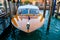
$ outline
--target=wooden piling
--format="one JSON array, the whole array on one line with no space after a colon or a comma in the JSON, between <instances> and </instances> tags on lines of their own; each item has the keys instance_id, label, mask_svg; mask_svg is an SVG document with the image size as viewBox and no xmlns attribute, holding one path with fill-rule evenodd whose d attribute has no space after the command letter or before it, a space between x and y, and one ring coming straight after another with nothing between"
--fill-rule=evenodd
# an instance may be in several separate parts
<instances>
[{"instance_id":1,"label":"wooden piling","mask_svg":"<svg viewBox=\"0 0 60 40\"><path fill-rule=\"evenodd\" d=\"M3 20L7 18L6 16L5 18L5 14L7 15L7 5L6 0L4 0L4 8L5 6L4 12L6 13L2 16L3 24L2 25L4 30L6 27L6 22L5 21L7 20Z\"/></svg>"},{"instance_id":2,"label":"wooden piling","mask_svg":"<svg viewBox=\"0 0 60 40\"><path fill-rule=\"evenodd\" d=\"M58 16L59 8L59 4L57 4L57 11L55 17L56 19Z\"/></svg>"},{"instance_id":3,"label":"wooden piling","mask_svg":"<svg viewBox=\"0 0 60 40\"><path fill-rule=\"evenodd\" d=\"M6 0L4 0L4 4L6 13L7 13L7 4Z\"/></svg>"},{"instance_id":4,"label":"wooden piling","mask_svg":"<svg viewBox=\"0 0 60 40\"><path fill-rule=\"evenodd\" d=\"M50 33L49 32L50 25L52 14L52 6L53 8L52 4L53 4L52 0L50 0L50 14L48 20L47 30L46 34Z\"/></svg>"},{"instance_id":5,"label":"wooden piling","mask_svg":"<svg viewBox=\"0 0 60 40\"><path fill-rule=\"evenodd\" d=\"M44 12L43 16L45 19L46 9L46 3L47 5L46 1L48 0L44 0Z\"/></svg>"},{"instance_id":6,"label":"wooden piling","mask_svg":"<svg viewBox=\"0 0 60 40\"><path fill-rule=\"evenodd\" d=\"M11 0L8 0L9 9L10 17L11 19L12 17L12 16L11 13L12 15L11 8L11 3L10 5Z\"/></svg>"}]
</instances>

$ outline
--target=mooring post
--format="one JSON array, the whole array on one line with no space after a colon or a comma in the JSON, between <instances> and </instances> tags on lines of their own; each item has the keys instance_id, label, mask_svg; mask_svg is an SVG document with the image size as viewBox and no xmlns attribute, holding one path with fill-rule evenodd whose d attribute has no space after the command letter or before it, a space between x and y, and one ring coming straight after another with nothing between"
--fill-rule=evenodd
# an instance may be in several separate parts
<instances>
[{"instance_id":1,"label":"mooring post","mask_svg":"<svg viewBox=\"0 0 60 40\"><path fill-rule=\"evenodd\" d=\"M57 12L55 16L57 18L59 10L59 4L57 4Z\"/></svg>"},{"instance_id":2,"label":"mooring post","mask_svg":"<svg viewBox=\"0 0 60 40\"><path fill-rule=\"evenodd\" d=\"M16 8L16 2L17 1L13 0L13 12L14 14L12 15L16 15L16 11L17 13Z\"/></svg>"},{"instance_id":3,"label":"mooring post","mask_svg":"<svg viewBox=\"0 0 60 40\"><path fill-rule=\"evenodd\" d=\"M11 4L11 0L7 0L8 2L9 9L10 17L10 25L12 25L11 21L12 15Z\"/></svg>"},{"instance_id":4,"label":"mooring post","mask_svg":"<svg viewBox=\"0 0 60 40\"><path fill-rule=\"evenodd\" d=\"M54 15L56 7L56 0L52 0L53 4L52 6L53 6L52 12L53 10L52 15L53 16Z\"/></svg>"},{"instance_id":5,"label":"mooring post","mask_svg":"<svg viewBox=\"0 0 60 40\"><path fill-rule=\"evenodd\" d=\"M4 4L6 13L7 13L7 4L6 0L4 0Z\"/></svg>"},{"instance_id":6,"label":"mooring post","mask_svg":"<svg viewBox=\"0 0 60 40\"><path fill-rule=\"evenodd\" d=\"M1 12L5 14L2 16L3 24L2 25L4 30L6 28L6 24L5 20L6 22L6 17L4 15L6 14L7 16L7 5L6 0L4 0L4 5L5 9L4 7L4 12Z\"/></svg>"},{"instance_id":7,"label":"mooring post","mask_svg":"<svg viewBox=\"0 0 60 40\"><path fill-rule=\"evenodd\" d=\"M11 7L11 0L7 0L8 2L9 7L10 19L10 25L12 26L11 20L12 16Z\"/></svg>"},{"instance_id":8,"label":"mooring post","mask_svg":"<svg viewBox=\"0 0 60 40\"><path fill-rule=\"evenodd\" d=\"M10 18L11 20L12 16L11 13L12 15L11 8L11 0L7 0L8 2L9 8Z\"/></svg>"},{"instance_id":9,"label":"mooring post","mask_svg":"<svg viewBox=\"0 0 60 40\"><path fill-rule=\"evenodd\" d=\"M57 6L57 16L59 12L59 9L60 3L58 1Z\"/></svg>"},{"instance_id":10,"label":"mooring post","mask_svg":"<svg viewBox=\"0 0 60 40\"><path fill-rule=\"evenodd\" d=\"M47 2L46 1L48 0L44 0L44 12L43 16L45 19L46 10L46 6Z\"/></svg>"},{"instance_id":11,"label":"mooring post","mask_svg":"<svg viewBox=\"0 0 60 40\"><path fill-rule=\"evenodd\" d=\"M57 4L57 15L59 12L59 4Z\"/></svg>"},{"instance_id":12,"label":"mooring post","mask_svg":"<svg viewBox=\"0 0 60 40\"><path fill-rule=\"evenodd\" d=\"M52 12L52 6L53 8L52 4L53 4L52 0L50 0L50 14L48 20L47 29L46 34L49 34L50 22L51 22Z\"/></svg>"},{"instance_id":13,"label":"mooring post","mask_svg":"<svg viewBox=\"0 0 60 40\"><path fill-rule=\"evenodd\" d=\"M17 3L17 9L20 5L21 0L18 0Z\"/></svg>"}]
</instances>

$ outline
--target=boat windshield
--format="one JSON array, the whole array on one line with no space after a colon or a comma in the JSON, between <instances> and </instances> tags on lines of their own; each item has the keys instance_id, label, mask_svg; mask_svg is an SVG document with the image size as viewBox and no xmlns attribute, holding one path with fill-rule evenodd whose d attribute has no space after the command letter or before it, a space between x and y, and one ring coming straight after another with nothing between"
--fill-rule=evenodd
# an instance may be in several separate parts
<instances>
[{"instance_id":1,"label":"boat windshield","mask_svg":"<svg viewBox=\"0 0 60 40\"><path fill-rule=\"evenodd\" d=\"M37 9L30 9L30 14L38 14L39 12L39 10Z\"/></svg>"},{"instance_id":2,"label":"boat windshield","mask_svg":"<svg viewBox=\"0 0 60 40\"><path fill-rule=\"evenodd\" d=\"M21 13L24 14L28 14L28 9L21 9Z\"/></svg>"},{"instance_id":3,"label":"boat windshield","mask_svg":"<svg viewBox=\"0 0 60 40\"><path fill-rule=\"evenodd\" d=\"M38 14L39 12L39 10L37 9L22 9L18 10L19 15L20 13L23 14Z\"/></svg>"}]
</instances>

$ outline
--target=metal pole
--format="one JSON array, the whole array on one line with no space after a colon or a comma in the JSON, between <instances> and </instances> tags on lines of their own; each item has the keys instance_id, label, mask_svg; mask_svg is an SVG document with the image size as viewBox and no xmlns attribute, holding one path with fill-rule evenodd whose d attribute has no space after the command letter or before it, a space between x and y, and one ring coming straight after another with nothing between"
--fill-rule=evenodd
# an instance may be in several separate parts
<instances>
[{"instance_id":1,"label":"metal pole","mask_svg":"<svg viewBox=\"0 0 60 40\"><path fill-rule=\"evenodd\" d=\"M49 32L50 25L52 13L52 2L53 4L52 0L50 0L50 14L48 20L48 22L46 34L50 33Z\"/></svg>"}]
</instances>

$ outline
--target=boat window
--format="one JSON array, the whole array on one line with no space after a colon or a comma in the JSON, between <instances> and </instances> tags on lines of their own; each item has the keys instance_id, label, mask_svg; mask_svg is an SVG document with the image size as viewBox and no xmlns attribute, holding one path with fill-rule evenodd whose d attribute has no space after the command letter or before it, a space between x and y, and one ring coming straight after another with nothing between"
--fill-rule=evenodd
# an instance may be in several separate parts
<instances>
[{"instance_id":1,"label":"boat window","mask_svg":"<svg viewBox=\"0 0 60 40\"><path fill-rule=\"evenodd\" d=\"M24 8L26 9L22 9L18 10L19 15L20 13L24 14L28 14L28 10L29 12L29 14L38 14L39 12L39 10L37 9L30 9Z\"/></svg>"},{"instance_id":2,"label":"boat window","mask_svg":"<svg viewBox=\"0 0 60 40\"><path fill-rule=\"evenodd\" d=\"M30 14L38 14L39 12L39 10L37 9L30 9Z\"/></svg>"},{"instance_id":3,"label":"boat window","mask_svg":"<svg viewBox=\"0 0 60 40\"><path fill-rule=\"evenodd\" d=\"M21 9L21 13L24 14L28 14L28 9Z\"/></svg>"}]
</instances>

